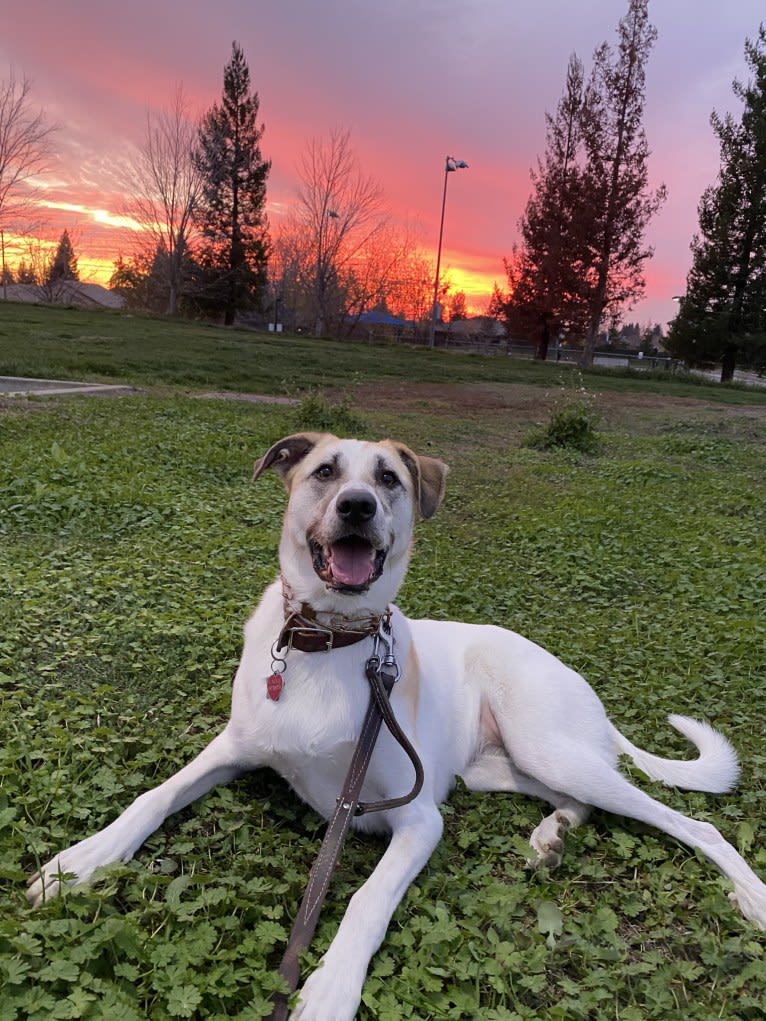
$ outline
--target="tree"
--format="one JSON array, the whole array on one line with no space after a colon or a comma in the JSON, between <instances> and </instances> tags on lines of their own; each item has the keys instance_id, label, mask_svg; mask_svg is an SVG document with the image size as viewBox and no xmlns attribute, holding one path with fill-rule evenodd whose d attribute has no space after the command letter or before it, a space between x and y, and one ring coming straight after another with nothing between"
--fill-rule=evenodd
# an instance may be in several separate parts
<instances>
[{"instance_id":1,"label":"tree","mask_svg":"<svg viewBox=\"0 0 766 1021\"><path fill-rule=\"evenodd\" d=\"M180 84L170 107L158 113L147 112L146 129L144 141L130 170L128 189L130 196L125 212L140 226L141 248L144 259L152 258L158 249L167 255L161 264L166 291L165 311L171 316L176 314L183 284L185 262L192 246L194 233L194 215L200 198L201 178L195 155L198 127L188 113L188 105Z\"/></svg>"},{"instance_id":2,"label":"tree","mask_svg":"<svg viewBox=\"0 0 766 1021\"><path fill-rule=\"evenodd\" d=\"M430 329L433 298L434 260L414 245L397 267L396 276L389 283L387 293L387 302L392 314L415 323L421 323L426 330Z\"/></svg>"},{"instance_id":3,"label":"tree","mask_svg":"<svg viewBox=\"0 0 766 1021\"><path fill-rule=\"evenodd\" d=\"M120 253L115 261L113 269L109 282L109 288L123 298L126 308L130 310L143 310L147 308L145 293L147 274L145 267L141 264L139 255L126 260Z\"/></svg>"},{"instance_id":4,"label":"tree","mask_svg":"<svg viewBox=\"0 0 766 1021\"><path fill-rule=\"evenodd\" d=\"M457 291L449 296L448 305L448 316L450 322L460 321L468 318L466 295L463 291Z\"/></svg>"},{"instance_id":5,"label":"tree","mask_svg":"<svg viewBox=\"0 0 766 1021\"><path fill-rule=\"evenodd\" d=\"M582 141L585 154L585 176L588 199L594 212L590 265L593 275L589 296L589 322L581 359L583 365L591 364L605 314L617 315L622 305L634 303L644 293L643 265L652 255L652 249L645 246L644 234L650 220L665 199L664 185L652 192L648 185L648 146L643 126L646 65L657 34L648 17L648 0L629 0L628 12L618 25L618 44L616 54L606 42L595 51L593 67L583 106Z\"/></svg>"},{"instance_id":6,"label":"tree","mask_svg":"<svg viewBox=\"0 0 766 1021\"><path fill-rule=\"evenodd\" d=\"M359 282L365 264L379 240L387 225L382 189L375 180L361 171L351 145L350 131L332 131L329 140L312 139L302 154L299 170L300 180L297 205L292 210L283 229L283 242L302 263L297 277L314 335L322 336L334 318L338 323L345 313L349 289ZM356 301L376 303L367 290Z\"/></svg>"},{"instance_id":7,"label":"tree","mask_svg":"<svg viewBox=\"0 0 766 1021\"><path fill-rule=\"evenodd\" d=\"M22 233L30 230L34 224L29 220L34 204L35 194L31 179L47 170L51 153L51 142L54 126L47 123L43 113L31 108L31 81L25 77L17 79L12 70L8 78L0 82L0 231Z\"/></svg>"},{"instance_id":8,"label":"tree","mask_svg":"<svg viewBox=\"0 0 766 1021\"><path fill-rule=\"evenodd\" d=\"M588 289L591 281L590 252L594 211L585 186L585 175L580 161L584 102L584 72L582 62L573 54L568 65L565 90L554 116L546 114L546 155L532 174L534 189L519 224L521 243L505 261L508 291L504 298L498 290L491 301L493 313L503 319L511 333L530 339L535 346L535 358L546 359L550 338L562 332L581 337L586 327Z\"/></svg>"},{"instance_id":9,"label":"tree","mask_svg":"<svg viewBox=\"0 0 766 1021\"><path fill-rule=\"evenodd\" d=\"M222 311L226 325L232 324L238 311L260 305L265 287L269 247L268 226L265 210L267 180L271 163L261 157L260 142L265 128L258 123L259 93L250 91L250 73L241 47L234 42L231 59L225 67L222 102L213 106L202 119L198 137L199 143L195 158L197 170L201 176L201 194L196 219L203 236L199 257L201 272L198 281L201 292L196 298L206 301L211 311Z\"/></svg>"},{"instance_id":10,"label":"tree","mask_svg":"<svg viewBox=\"0 0 766 1021\"><path fill-rule=\"evenodd\" d=\"M693 258L679 312L670 329L667 346L673 355L695 363L721 360L721 381L732 380L738 357L758 367L766 363L766 31L761 24L756 41L745 40L745 56L752 76L745 85L735 79L732 91L744 104L739 123L729 114L722 118L713 112L711 123L719 142L721 163L717 184L706 189L698 206L699 232L691 242Z\"/></svg>"},{"instance_id":11,"label":"tree","mask_svg":"<svg viewBox=\"0 0 766 1021\"><path fill-rule=\"evenodd\" d=\"M54 303L69 297L72 289L71 283L78 279L77 262L69 232L65 230L56 246L38 238L27 238L25 245L26 255L18 262L16 275L18 283L34 286L40 302Z\"/></svg>"},{"instance_id":12,"label":"tree","mask_svg":"<svg viewBox=\"0 0 766 1021\"><path fill-rule=\"evenodd\" d=\"M509 287L504 301L493 297L492 310L500 312L511 332L533 340L536 357L545 358L551 337L563 334L583 342L581 363L590 364L605 319L616 325L623 307L636 301L644 293L643 265L653 252L643 241L646 226L665 198L664 186L653 192L648 187L648 148L642 124L646 65L657 32L648 22L648 0L629 0L628 14L619 23L617 52L604 42L594 53L592 71L586 84L582 62L574 54L569 61L565 91L554 116L546 115L546 153L533 176L534 190L520 222L521 241L505 264Z\"/></svg>"},{"instance_id":13,"label":"tree","mask_svg":"<svg viewBox=\"0 0 766 1021\"><path fill-rule=\"evenodd\" d=\"M49 264L46 275L46 282L50 285L55 285L63 281L74 280L79 280L77 260L68 230L64 229L55 252Z\"/></svg>"},{"instance_id":14,"label":"tree","mask_svg":"<svg viewBox=\"0 0 766 1021\"><path fill-rule=\"evenodd\" d=\"M18 284L33 285L37 283L37 276L33 265L25 259L23 257L17 265L16 276L16 281Z\"/></svg>"}]
</instances>

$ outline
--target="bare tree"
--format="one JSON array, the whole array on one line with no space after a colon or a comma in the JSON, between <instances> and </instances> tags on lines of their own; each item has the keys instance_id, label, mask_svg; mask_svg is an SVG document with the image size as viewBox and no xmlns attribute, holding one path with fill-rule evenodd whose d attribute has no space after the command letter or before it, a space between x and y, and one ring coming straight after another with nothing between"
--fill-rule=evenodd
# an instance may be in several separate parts
<instances>
[{"instance_id":1,"label":"bare tree","mask_svg":"<svg viewBox=\"0 0 766 1021\"><path fill-rule=\"evenodd\" d=\"M376 301L368 301L368 307L375 305L386 308L393 315L416 324L423 324L430 319L433 297L434 259L424 252L415 233L409 228L387 232L387 247L381 250L386 256L385 265L375 271L381 273L381 284ZM447 290L450 286L448 280L443 279L442 284Z\"/></svg>"},{"instance_id":2,"label":"bare tree","mask_svg":"<svg viewBox=\"0 0 766 1021\"><path fill-rule=\"evenodd\" d=\"M3 264L2 275L4 281L6 233L29 233L34 227L33 212L36 192L31 181L48 168L51 153L51 137L55 127L47 122L42 111L35 112L31 105L31 81L25 77L17 79L12 68L8 77L0 82L0 235Z\"/></svg>"},{"instance_id":3,"label":"bare tree","mask_svg":"<svg viewBox=\"0 0 766 1021\"><path fill-rule=\"evenodd\" d=\"M184 263L189 253L195 229L193 216L200 197L201 179L194 158L198 128L196 122L190 117L183 89L179 84L169 107L158 112L148 111L144 141L130 170L129 198L126 213L140 225L143 255L164 269L168 294L167 315L176 315L182 284Z\"/></svg>"},{"instance_id":4,"label":"bare tree","mask_svg":"<svg viewBox=\"0 0 766 1021\"><path fill-rule=\"evenodd\" d=\"M400 303L405 282L409 283L412 294L412 278L419 259L425 258L418 251L415 236L410 228L384 221L370 236L360 252L350 261L342 275L343 291L343 317L350 333L362 313L371 309L385 310L397 315L396 306ZM416 318L409 315L405 318Z\"/></svg>"},{"instance_id":5,"label":"bare tree","mask_svg":"<svg viewBox=\"0 0 766 1021\"><path fill-rule=\"evenodd\" d=\"M342 304L343 291L354 273L358 276L365 250L370 248L375 238L384 228L387 220L381 187L374 179L362 173L352 148L350 132L334 130L327 141L313 139L305 150L299 168L301 184L292 224L308 239L313 264L305 270L305 282L312 286L314 333L319 336L326 330L333 304Z\"/></svg>"}]
</instances>

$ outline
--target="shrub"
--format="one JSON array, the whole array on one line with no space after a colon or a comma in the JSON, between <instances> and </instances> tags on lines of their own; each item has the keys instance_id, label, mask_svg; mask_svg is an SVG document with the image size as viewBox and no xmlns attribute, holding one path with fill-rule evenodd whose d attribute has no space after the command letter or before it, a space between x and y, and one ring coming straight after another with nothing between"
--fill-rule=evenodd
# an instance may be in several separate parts
<instances>
[{"instance_id":1,"label":"shrub","mask_svg":"<svg viewBox=\"0 0 766 1021\"><path fill-rule=\"evenodd\" d=\"M547 424L533 431L527 439L526 445L534 448L548 450L559 448L571 449L583 453L594 453L599 445L598 423L600 417L595 407L595 398L581 384L574 393L565 390L554 406Z\"/></svg>"},{"instance_id":2,"label":"shrub","mask_svg":"<svg viewBox=\"0 0 766 1021\"><path fill-rule=\"evenodd\" d=\"M337 403L333 403L317 391L312 390L301 402L295 410L293 421L296 429L335 433L339 435L350 435L362 433L366 425L353 410L349 399L346 395Z\"/></svg>"}]
</instances>

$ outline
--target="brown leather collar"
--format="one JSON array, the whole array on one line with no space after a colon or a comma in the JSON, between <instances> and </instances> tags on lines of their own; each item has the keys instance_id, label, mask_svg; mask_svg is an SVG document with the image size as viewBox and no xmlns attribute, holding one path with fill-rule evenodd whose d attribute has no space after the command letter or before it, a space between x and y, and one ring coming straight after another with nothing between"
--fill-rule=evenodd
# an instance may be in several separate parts
<instances>
[{"instance_id":1,"label":"brown leather collar","mask_svg":"<svg viewBox=\"0 0 766 1021\"><path fill-rule=\"evenodd\" d=\"M320 624L311 610L303 604L300 611L290 613L277 639L276 646L277 651L296 649L303 652L321 652L353 645L375 634L380 626L382 617L370 617L346 621L341 624L333 620L332 626Z\"/></svg>"}]
</instances>

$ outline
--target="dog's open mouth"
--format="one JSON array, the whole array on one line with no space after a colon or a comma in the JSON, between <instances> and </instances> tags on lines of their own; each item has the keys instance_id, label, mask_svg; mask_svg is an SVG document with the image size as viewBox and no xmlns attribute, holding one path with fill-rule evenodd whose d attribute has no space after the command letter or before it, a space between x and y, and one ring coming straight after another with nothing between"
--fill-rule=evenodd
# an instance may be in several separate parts
<instances>
[{"instance_id":1,"label":"dog's open mouth","mask_svg":"<svg viewBox=\"0 0 766 1021\"><path fill-rule=\"evenodd\" d=\"M309 540L314 570L330 589L345 592L363 592L381 575L386 557L386 549L377 549L366 539L357 535L350 535L340 538L325 547L311 537Z\"/></svg>"}]
</instances>

